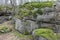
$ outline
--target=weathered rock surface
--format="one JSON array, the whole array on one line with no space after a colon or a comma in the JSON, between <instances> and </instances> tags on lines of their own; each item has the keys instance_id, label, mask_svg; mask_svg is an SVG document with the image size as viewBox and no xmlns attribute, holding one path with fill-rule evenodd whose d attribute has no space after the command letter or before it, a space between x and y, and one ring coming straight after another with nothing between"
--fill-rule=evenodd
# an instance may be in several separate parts
<instances>
[{"instance_id":1,"label":"weathered rock surface","mask_svg":"<svg viewBox=\"0 0 60 40\"><path fill-rule=\"evenodd\" d=\"M40 20L45 21L51 21L49 20L55 18L55 14L49 13L49 15L37 15L37 21L42 21Z\"/></svg>"},{"instance_id":2,"label":"weathered rock surface","mask_svg":"<svg viewBox=\"0 0 60 40\"><path fill-rule=\"evenodd\" d=\"M16 29L22 33L24 33L24 27L21 21L22 20L16 19L15 26L16 26L15 29Z\"/></svg>"},{"instance_id":3,"label":"weathered rock surface","mask_svg":"<svg viewBox=\"0 0 60 40\"><path fill-rule=\"evenodd\" d=\"M30 34L31 32L32 34L32 31L38 28L37 24L35 22L28 20L25 22L20 21L22 20L16 19L15 25L16 25L15 29L16 29L20 32L24 34L26 31Z\"/></svg>"}]
</instances>

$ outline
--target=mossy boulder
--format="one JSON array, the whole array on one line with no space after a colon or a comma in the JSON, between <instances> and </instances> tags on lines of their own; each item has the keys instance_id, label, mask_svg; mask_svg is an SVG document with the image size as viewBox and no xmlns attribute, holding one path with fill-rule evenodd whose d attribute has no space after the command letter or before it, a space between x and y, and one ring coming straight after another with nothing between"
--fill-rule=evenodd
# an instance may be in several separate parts
<instances>
[{"instance_id":1,"label":"mossy boulder","mask_svg":"<svg viewBox=\"0 0 60 40\"><path fill-rule=\"evenodd\" d=\"M50 29L37 29L33 31L33 34L34 38L39 37L37 38L42 37L48 40L58 40L57 37L54 32Z\"/></svg>"},{"instance_id":2,"label":"mossy boulder","mask_svg":"<svg viewBox=\"0 0 60 40\"><path fill-rule=\"evenodd\" d=\"M20 5L19 7L18 16L17 17L19 18L28 16L33 17L31 16L36 17L36 15L37 13L41 15L43 14L41 10L41 8L50 7L51 8L53 3L51 2L30 2L28 3L23 4L25 5ZM38 10L35 10L36 9Z\"/></svg>"}]
</instances>

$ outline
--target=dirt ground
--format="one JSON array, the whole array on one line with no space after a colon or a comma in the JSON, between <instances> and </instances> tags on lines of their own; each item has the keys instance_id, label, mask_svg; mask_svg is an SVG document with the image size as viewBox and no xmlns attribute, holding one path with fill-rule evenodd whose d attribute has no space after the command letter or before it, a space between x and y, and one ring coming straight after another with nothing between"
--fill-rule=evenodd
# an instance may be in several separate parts
<instances>
[{"instance_id":1,"label":"dirt ground","mask_svg":"<svg viewBox=\"0 0 60 40\"><path fill-rule=\"evenodd\" d=\"M8 33L0 35L0 40L20 40L15 36L12 34L14 33Z\"/></svg>"}]
</instances>

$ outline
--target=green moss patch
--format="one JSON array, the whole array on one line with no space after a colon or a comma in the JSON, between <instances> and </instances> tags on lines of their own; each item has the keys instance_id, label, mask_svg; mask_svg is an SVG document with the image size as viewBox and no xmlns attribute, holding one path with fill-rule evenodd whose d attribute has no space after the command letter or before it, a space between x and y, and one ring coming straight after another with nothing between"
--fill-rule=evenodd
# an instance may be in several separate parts
<instances>
[{"instance_id":1,"label":"green moss patch","mask_svg":"<svg viewBox=\"0 0 60 40\"><path fill-rule=\"evenodd\" d=\"M37 36L41 36L47 39L48 40L57 40L57 37L52 30L48 29L38 29L34 30L34 31Z\"/></svg>"}]
</instances>

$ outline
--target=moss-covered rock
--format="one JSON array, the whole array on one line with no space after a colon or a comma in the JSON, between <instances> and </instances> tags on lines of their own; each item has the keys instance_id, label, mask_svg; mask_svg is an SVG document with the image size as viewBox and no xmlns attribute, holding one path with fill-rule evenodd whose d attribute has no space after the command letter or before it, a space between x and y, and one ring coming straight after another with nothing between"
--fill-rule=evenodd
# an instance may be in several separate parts
<instances>
[{"instance_id":1,"label":"moss-covered rock","mask_svg":"<svg viewBox=\"0 0 60 40\"><path fill-rule=\"evenodd\" d=\"M22 17L31 16L37 17L36 16L37 13L41 15L43 14L41 10L41 8L50 7L52 7L52 4L54 3L50 2L31 2L27 3L23 4L25 5L20 5L18 13L18 17ZM37 10L35 10L36 7Z\"/></svg>"},{"instance_id":2,"label":"moss-covered rock","mask_svg":"<svg viewBox=\"0 0 60 40\"><path fill-rule=\"evenodd\" d=\"M37 29L33 31L33 36L34 36L37 37L35 36L46 38L48 40L58 40L57 37L52 30L48 29Z\"/></svg>"}]
</instances>

